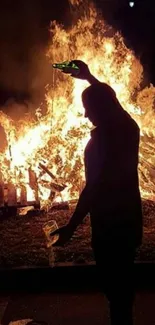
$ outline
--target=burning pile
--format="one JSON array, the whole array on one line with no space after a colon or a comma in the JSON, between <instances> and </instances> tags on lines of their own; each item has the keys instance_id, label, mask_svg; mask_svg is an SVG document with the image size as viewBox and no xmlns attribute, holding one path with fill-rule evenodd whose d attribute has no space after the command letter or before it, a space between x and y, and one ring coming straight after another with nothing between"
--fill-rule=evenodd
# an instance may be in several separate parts
<instances>
[{"instance_id":1,"label":"burning pile","mask_svg":"<svg viewBox=\"0 0 155 325\"><path fill-rule=\"evenodd\" d=\"M0 123L4 128L7 138L8 146L0 155L1 172L0 176L2 189L7 184L13 184L16 190L17 201L20 201L24 193L26 201L40 200L43 205L56 201L76 199L84 184L83 150L89 138L89 133L91 126L84 118L81 100L81 93L88 84L84 81L75 80L56 71L53 71L52 85L48 89L46 96L47 108L46 113L42 114L41 109L37 109L35 118L27 116L18 125L2 112L0 112ZM52 42L47 54L51 63L74 59L81 59L88 64L92 73L101 81L106 82L114 88L122 105L138 123L141 129L140 160L139 169L141 194L143 198L155 199L155 159L154 140L155 136L154 107L155 89L153 85L140 91L140 85L143 75L143 69L140 63L135 57L131 50L127 49L120 34L115 32L100 19L93 4L89 5L85 10L78 0L70 3L76 8L76 22L70 30L66 30L54 21L51 25ZM36 181L32 181L32 174Z\"/></svg>"}]
</instances>

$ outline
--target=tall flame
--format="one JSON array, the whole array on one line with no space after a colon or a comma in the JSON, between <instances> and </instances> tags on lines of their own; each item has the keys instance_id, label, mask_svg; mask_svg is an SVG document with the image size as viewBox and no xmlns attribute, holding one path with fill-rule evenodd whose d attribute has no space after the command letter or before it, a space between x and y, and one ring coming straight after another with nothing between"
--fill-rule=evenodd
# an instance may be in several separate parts
<instances>
[{"instance_id":1,"label":"tall flame","mask_svg":"<svg viewBox=\"0 0 155 325\"><path fill-rule=\"evenodd\" d=\"M0 122L3 126L7 135L8 147L4 152L0 154L0 160L2 173L2 177L5 182L11 181L18 186L22 184L28 185L28 178L27 171L30 166L36 172L38 179L39 195L43 203L47 202L50 191L51 176L47 175L41 176L38 165L43 162L56 177L58 183L64 183L68 186L61 194L57 193L55 200L63 199L76 198L82 187L84 181L83 150L88 140L91 126L83 117L83 110L81 100L81 93L88 86L87 82L75 79L61 74L61 72L53 71L52 85L48 90L46 94L47 110L46 114L42 115L40 110L36 110L36 119L31 119L25 118L18 126L7 116L0 111ZM143 69L140 63L135 57L132 51L125 46L122 36L118 32L114 32L111 27L107 26L98 14L93 4L89 5L86 10L80 9L81 1L77 0L70 0L72 6L78 7L78 18L73 26L68 30L55 22L51 22L51 30L52 40L47 55L51 63L74 59L81 59L89 65L91 71L98 79L111 85L114 89L121 104L132 116L137 122L141 129L140 160L139 168L141 192L143 197L155 199L155 153L154 146L155 130L154 113L153 109L155 94L155 88L150 86L140 91L140 86L143 76Z\"/></svg>"}]
</instances>

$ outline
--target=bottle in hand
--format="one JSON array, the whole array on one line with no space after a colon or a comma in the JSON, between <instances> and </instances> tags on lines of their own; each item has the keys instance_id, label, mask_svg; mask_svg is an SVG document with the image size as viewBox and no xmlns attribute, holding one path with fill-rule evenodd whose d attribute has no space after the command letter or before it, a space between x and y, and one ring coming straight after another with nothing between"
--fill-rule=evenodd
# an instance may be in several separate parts
<instances>
[{"instance_id":1,"label":"bottle in hand","mask_svg":"<svg viewBox=\"0 0 155 325\"><path fill-rule=\"evenodd\" d=\"M51 66L54 66L52 67L58 69L65 73L67 73L73 75L78 75L80 71L79 67L72 61L64 61L66 62L59 63L55 63Z\"/></svg>"}]
</instances>

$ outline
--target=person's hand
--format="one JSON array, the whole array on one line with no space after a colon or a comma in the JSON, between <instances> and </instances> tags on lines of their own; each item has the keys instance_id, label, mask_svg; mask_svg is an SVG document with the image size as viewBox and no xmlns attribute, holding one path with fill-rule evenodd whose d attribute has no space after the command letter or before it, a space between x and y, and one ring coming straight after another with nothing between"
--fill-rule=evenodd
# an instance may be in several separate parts
<instances>
[{"instance_id":1,"label":"person's hand","mask_svg":"<svg viewBox=\"0 0 155 325\"><path fill-rule=\"evenodd\" d=\"M80 70L73 69L69 70L68 68L65 69L64 67L63 71L64 73L69 74L73 77L78 79L89 80L91 74L90 72L87 64L80 60L72 60L71 63L74 63L79 69Z\"/></svg>"},{"instance_id":2,"label":"person's hand","mask_svg":"<svg viewBox=\"0 0 155 325\"><path fill-rule=\"evenodd\" d=\"M74 231L68 224L64 226L59 228L50 234L50 236L59 235L59 237L55 244L51 245L54 246L62 246L68 242L71 238L74 232Z\"/></svg>"}]
</instances>

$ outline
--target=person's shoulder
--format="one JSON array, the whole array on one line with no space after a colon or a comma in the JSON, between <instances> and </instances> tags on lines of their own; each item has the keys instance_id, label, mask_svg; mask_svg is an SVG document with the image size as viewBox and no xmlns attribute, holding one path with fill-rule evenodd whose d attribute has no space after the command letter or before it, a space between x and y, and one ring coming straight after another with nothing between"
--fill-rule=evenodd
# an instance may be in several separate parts
<instances>
[{"instance_id":1,"label":"person's shoulder","mask_svg":"<svg viewBox=\"0 0 155 325\"><path fill-rule=\"evenodd\" d=\"M139 134L140 132L140 128L136 121L134 121L136 120L131 117L132 123L132 127L135 131L135 132Z\"/></svg>"},{"instance_id":2,"label":"person's shoulder","mask_svg":"<svg viewBox=\"0 0 155 325\"><path fill-rule=\"evenodd\" d=\"M102 92L104 94L106 94L113 97L114 99L116 96L116 94L114 90L109 84L102 82L98 81L100 80L95 80L95 81L91 86L94 90Z\"/></svg>"},{"instance_id":3,"label":"person's shoulder","mask_svg":"<svg viewBox=\"0 0 155 325\"><path fill-rule=\"evenodd\" d=\"M132 129L134 129L134 130L139 132L140 130L140 129L137 123L133 117L131 117L131 115L125 111L126 119L127 123L129 124Z\"/></svg>"},{"instance_id":4,"label":"person's shoulder","mask_svg":"<svg viewBox=\"0 0 155 325\"><path fill-rule=\"evenodd\" d=\"M134 118L130 116L131 115L127 113L126 118L125 128L124 131L124 135L128 140L128 141L133 143L135 144L137 143L138 145L140 138L140 129L137 123Z\"/></svg>"}]
</instances>

